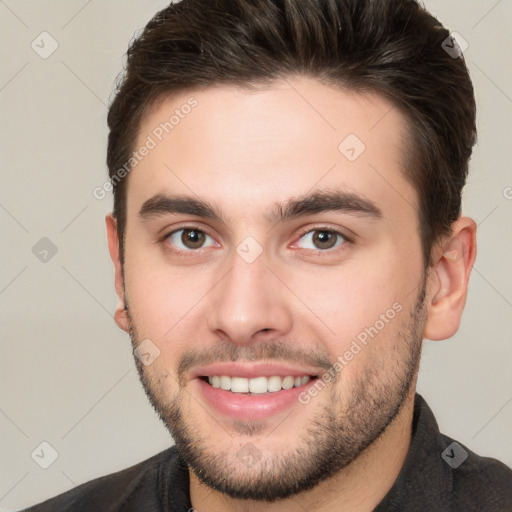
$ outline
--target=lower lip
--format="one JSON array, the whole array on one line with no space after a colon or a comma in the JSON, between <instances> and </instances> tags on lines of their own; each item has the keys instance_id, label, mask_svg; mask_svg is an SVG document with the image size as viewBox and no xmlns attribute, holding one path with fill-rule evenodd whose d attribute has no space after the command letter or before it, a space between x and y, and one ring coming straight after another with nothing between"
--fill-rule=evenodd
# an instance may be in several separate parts
<instances>
[{"instance_id":1,"label":"lower lip","mask_svg":"<svg viewBox=\"0 0 512 512\"><path fill-rule=\"evenodd\" d=\"M245 421L252 421L263 420L275 414L283 411L298 403L298 396L307 389L317 379L312 379L303 385L295 388L262 394L255 394L235 393L217 388L215 388L200 378L196 378L200 391L205 399L213 408L224 416L234 419Z\"/></svg>"}]
</instances>

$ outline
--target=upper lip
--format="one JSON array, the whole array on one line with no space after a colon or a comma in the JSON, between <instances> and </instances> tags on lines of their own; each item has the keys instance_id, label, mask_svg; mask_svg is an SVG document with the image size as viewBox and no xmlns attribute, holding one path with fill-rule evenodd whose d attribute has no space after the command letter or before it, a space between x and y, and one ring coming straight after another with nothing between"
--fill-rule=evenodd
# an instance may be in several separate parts
<instances>
[{"instance_id":1,"label":"upper lip","mask_svg":"<svg viewBox=\"0 0 512 512\"><path fill-rule=\"evenodd\" d=\"M220 362L205 366L196 368L190 374L191 379L199 377L210 376L216 375L220 376L224 375L232 377L236 377L251 378L263 376L269 377L274 376L290 376L294 377L303 376L316 376L320 373L318 368L308 367L299 367L277 362L273 363L267 362Z\"/></svg>"}]
</instances>

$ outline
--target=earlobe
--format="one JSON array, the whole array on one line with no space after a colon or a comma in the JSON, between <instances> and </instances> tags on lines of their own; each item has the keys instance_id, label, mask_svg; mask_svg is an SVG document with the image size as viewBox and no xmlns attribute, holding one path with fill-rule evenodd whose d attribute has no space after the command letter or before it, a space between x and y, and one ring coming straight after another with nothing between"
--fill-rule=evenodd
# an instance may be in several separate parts
<instances>
[{"instance_id":1,"label":"earlobe","mask_svg":"<svg viewBox=\"0 0 512 512\"><path fill-rule=\"evenodd\" d=\"M131 324L129 319L127 310L124 303L120 301L118 305L114 314L114 319L117 325L124 331L128 333L130 332L130 326Z\"/></svg>"},{"instance_id":2,"label":"earlobe","mask_svg":"<svg viewBox=\"0 0 512 512\"><path fill-rule=\"evenodd\" d=\"M127 311L125 306L126 302L124 291L124 281L123 268L120 257L120 252L119 239L117 229L117 222L112 214L107 214L105 218L109 251L114 266L115 278L115 286L116 292L119 302L114 315L115 322L124 331L129 332L130 326L130 322Z\"/></svg>"},{"instance_id":3,"label":"earlobe","mask_svg":"<svg viewBox=\"0 0 512 512\"><path fill-rule=\"evenodd\" d=\"M424 337L431 340L437 340L446 339L454 335L458 330L466 299L470 274L476 257L476 224L472 219L464 217L457 220L452 226L452 235L434 250L434 260L428 280L427 307L427 322L425 328Z\"/></svg>"}]
</instances>

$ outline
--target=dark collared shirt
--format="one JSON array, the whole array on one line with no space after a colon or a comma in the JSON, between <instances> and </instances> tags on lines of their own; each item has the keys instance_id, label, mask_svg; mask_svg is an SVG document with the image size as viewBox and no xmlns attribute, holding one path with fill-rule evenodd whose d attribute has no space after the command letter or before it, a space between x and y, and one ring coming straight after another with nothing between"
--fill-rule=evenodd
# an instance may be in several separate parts
<instances>
[{"instance_id":1,"label":"dark collared shirt","mask_svg":"<svg viewBox=\"0 0 512 512\"><path fill-rule=\"evenodd\" d=\"M420 395L416 395L413 421L411 446L403 467L394 485L374 512L512 512L512 470L497 460L478 456L462 445L440 433L435 419L429 407ZM147 460L125 470L90 481L39 505L30 508L25 512L187 512L192 508L189 495L189 477L187 468L177 452L176 447L172 447Z\"/></svg>"}]
</instances>

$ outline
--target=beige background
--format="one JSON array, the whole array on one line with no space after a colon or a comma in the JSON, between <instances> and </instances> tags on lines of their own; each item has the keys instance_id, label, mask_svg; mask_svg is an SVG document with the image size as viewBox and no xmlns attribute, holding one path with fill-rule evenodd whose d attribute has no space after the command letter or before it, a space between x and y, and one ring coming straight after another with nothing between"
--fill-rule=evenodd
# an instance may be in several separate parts
<instances>
[{"instance_id":1,"label":"beige background","mask_svg":"<svg viewBox=\"0 0 512 512\"><path fill-rule=\"evenodd\" d=\"M128 337L115 326L112 316L116 303L111 266L107 251L103 218L111 206L111 199L96 200L91 192L106 181L106 111L115 78L120 71L129 40L166 1L52 1L0 0L0 45L3 63L0 72L1 177L0 210L2 263L0 267L1 346L0 369L0 511L15 510L54 495L90 479L133 464L167 447L172 441L146 401L134 367ZM511 428L512 424L512 187L510 155L512 126L512 76L510 67L512 0L430 0L425 3L451 30L459 32L470 45L465 53L477 91L480 137L472 163L471 179L465 193L465 212L479 223L479 253L461 329L451 341L425 343L419 387L436 414L442 430L479 453L494 456L512 466ZM58 452L58 459L46 470L38 466L30 454L45 441ZM30 45L45 30L59 43L56 51L44 60ZM58 252L44 264L31 251L42 237L50 238ZM47 35L45 50L52 48Z\"/></svg>"}]
</instances>

